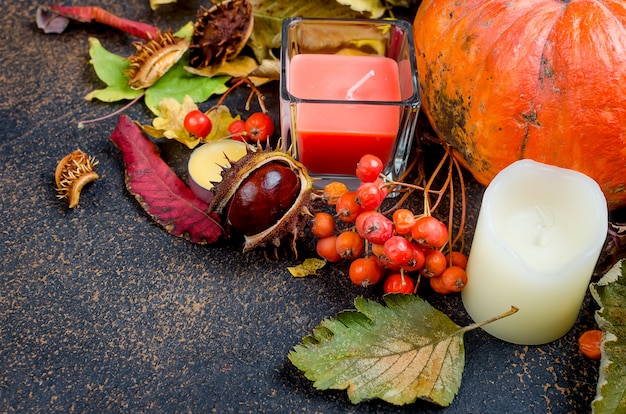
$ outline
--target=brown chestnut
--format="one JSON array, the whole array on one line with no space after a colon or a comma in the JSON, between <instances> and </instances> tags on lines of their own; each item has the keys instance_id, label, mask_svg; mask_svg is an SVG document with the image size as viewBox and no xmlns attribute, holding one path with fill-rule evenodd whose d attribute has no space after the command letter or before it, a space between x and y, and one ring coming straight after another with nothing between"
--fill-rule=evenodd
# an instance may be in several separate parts
<instances>
[{"instance_id":1,"label":"brown chestnut","mask_svg":"<svg viewBox=\"0 0 626 414\"><path fill-rule=\"evenodd\" d=\"M312 180L304 166L287 153L269 148L264 149L250 147L247 154L222 172L222 180L214 188L214 196L209 207L209 213L219 213L234 232L244 236L243 252L258 248L266 248L266 253L273 249L276 258L280 247L290 247L297 257L296 241L311 214L309 209L314 197Z\"/></svg>"},{"instance_id":2,"label":"brown chestnut","mask_svg":"<svg viewBox=\"0 0 626 414\"><path fill-rule=\"evenodd\" d=\"M229 222L234 229L245 235L253 235L261 232L278 222L295 202L300 192L300 179L287 165L277 162L273 162L262 166L250 174L241 184L233 196L228 209L227 216Z\"/></svg>"}]
</instances>

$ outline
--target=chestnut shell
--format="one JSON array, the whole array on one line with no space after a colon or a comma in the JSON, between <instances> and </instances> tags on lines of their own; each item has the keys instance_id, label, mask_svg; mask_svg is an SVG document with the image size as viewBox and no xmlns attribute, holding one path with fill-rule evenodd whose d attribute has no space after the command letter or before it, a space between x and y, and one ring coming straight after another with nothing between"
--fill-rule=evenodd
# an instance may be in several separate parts
<instances>
[{"instance_id":1,"label":"chestnut shell","mask_svg":"<svg viewBox=\"0 0 626 414\"><path fill-rule=\"evenodd\" d=\"M226 168L222 173L222 180L214 188L214 196L209 207L209 212L225 215L228 227L244 236L244 252L259 248L273 248L277 257L277 249L286 243L297 257L296 240L303 231L307 218L311 216L310 209L314 197L312 180L304 166L288 154L281 151L249 146L248 153L240 160L230 163L230 168Z\"/></svg>"}]
</instances>

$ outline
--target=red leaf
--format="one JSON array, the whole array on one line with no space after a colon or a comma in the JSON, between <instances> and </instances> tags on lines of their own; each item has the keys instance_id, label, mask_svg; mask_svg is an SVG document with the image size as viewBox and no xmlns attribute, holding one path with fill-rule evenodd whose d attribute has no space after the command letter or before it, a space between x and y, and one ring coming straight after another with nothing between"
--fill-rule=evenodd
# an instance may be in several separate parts
<instances>
[{"instance_id":1,"label":"red leaf","mask_svg":"<svg viewBox=\"0 0 626 414\"><path fill-rule=\"evenodd\" d=\"M146 212L157 222L173 235L182 237L192 242L204 244L216 242L223 232L223 228L219 224L217 215L208 214L208 204L196 197L192 191L174 172L159 155L158 149L149 139L144 136L138 126L123 114L110 138L121 151L126 169L126 186L130 193L134 195Z\"/></svg>"}]
</instances>

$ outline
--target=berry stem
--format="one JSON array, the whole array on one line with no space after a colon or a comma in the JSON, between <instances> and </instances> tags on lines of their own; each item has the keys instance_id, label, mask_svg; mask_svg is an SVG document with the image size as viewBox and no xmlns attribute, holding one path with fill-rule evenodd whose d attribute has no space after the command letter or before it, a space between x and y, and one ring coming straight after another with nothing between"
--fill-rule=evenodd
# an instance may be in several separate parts
<instances>
[{"instance_id":1,"label":"berry stem","mask_svg":"<svg viewBox=\"0 0 626 414\"><path fill-rule=\"evenodd\" d=\"M426 215L431 215L430 201L429 199L430 189L432 186L435 179L438 175L449 156L449 152L447 150L445 154L431 175L428 181L424 187L424 210ZM446 187L449 182L447 179L446 182L440 191L439 196L441 196L444 192Z\"/></svg>"},{"instance_id":2,"label":"berry stem","mask_svg":"<svg viewBox=\"0 0 626 414\"><path fill-rule=\"evenodd\" d=\"M461 167L456 158L452 157L453 163L458 175L461 191L461 217L459 225L459 232L455 237L450 245L450 247L454 246L464 234L464 230L466 219L466 191L465 184Z\"/></svg>"},{"instance_id":3,"label":"berry stem","mask_svg":"<svg viewBox=\"0 0 626 414\"><path fill-rule=\"evenodd\" d=\"M256 95L260 107L263 113L268 113L264 103L264 97L263 95L249 78L245 77L241 77L239 78L234 78L233 81L234 82L224 94L220 98L216 104L215 107L222 105L227 96L235 89L245 83L251 88L251 92L246 101L245 108L247 112L250 108L251 98Z\"/></svg>"}]
</instances>

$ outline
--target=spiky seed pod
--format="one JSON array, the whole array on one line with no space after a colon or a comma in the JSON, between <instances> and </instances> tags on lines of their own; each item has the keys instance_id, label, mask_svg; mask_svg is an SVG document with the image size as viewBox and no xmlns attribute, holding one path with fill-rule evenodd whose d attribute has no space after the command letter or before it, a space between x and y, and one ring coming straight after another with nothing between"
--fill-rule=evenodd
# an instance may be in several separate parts
<instances>
[{"instance_id":1,"label":"spiky seed pod","mask_svg":"<svg viewBox=\"0 0 626 414\"><path fill-rule=\"evenodd\" d=\"M311 216L310 209L313 197L313 187L311 178L303 165L284 152L268 149L263 151L259 149L255 151L251 150L241 159L230 163L232 167L224 169L221 182L215 185L214 196L208 211L223 214L226 224L238 233L243 235L245 240L243 252L258 248L278 249L285 241L297 257L296 240L301 233L307 218Z\"/></svg>"},{"instance_id":2,"label":"spiky seed pod","mask_svg":"<svg viewBox=\"0 0 626 414\"><path fill-rule=\"evenodd\" d=\"M133 42L136 53L128 58L130 66L126 74L129 79L128 83L131 88L136 89L143 89L153 85L159 79L173 66L177 63L189 47L189 42L187 39L175 36L169 31L159 33L158 37L147 42Z\"/></svg>"},{"instance_id":3,"label":"spiky seed pod","mask_svg":"<svg viewBox=\"0 0 626 414\"><path fill-rule=\"evenodd\" d=\"M82 151L78 149L64 157L58 164L55 171L55 179L57 195L58 199L67 199L70 208L74 208L78 205L81 191L86 184L99 178L99 176L94 170L95 165L99 163L94 157L90 157Z\"/></svg>"},{"instance_id":4,"label":"spiky seed pod","mask_svg":"<svg viewBox=\"0 0 626 414\"><path fill-rule=\"evenodd\" d=\"M218 65L236 57L242 50L252 33L253 23L252 4L247 0L227 0L207 9L201 6L198 12L198 16L194 28L190 49L190 63L193 67L200 68Z\"/></svg>"}]
</instances>

